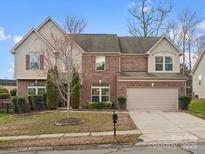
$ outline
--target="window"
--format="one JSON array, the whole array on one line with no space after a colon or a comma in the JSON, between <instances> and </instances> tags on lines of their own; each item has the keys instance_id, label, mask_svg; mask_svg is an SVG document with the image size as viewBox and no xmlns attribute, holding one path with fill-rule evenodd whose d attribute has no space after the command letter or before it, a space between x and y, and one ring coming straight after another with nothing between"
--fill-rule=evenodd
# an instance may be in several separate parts
<instances>
[{"instance_id":1,"label":"window","mask_svg":"<svg viewBox=\"0 0 205 154\"><path fill-rule=\"evenodd\" d=\"M40 55L37 53L33 53L31 54L30 55L30 68L31 70L35 70L39 69L40 61Z\"/></svg>"},{"instance_id":2,"label":"window","mask_svg":"<svg viewBox=\"0 0 205 154\"><path fill-rule=\"evenodd\" d=\"M172 71L173 69L173 62L172 57L165 57L165 71Z\"/></svg>"},{"instance_id":3,"label":"window","mask_svg":"<svg viewBox=\"0 0 205 154\"><path fill-rule=\"evenodd\" d=\"M155 65L156 71L163 71L163 56L159 56L155 57Z\"/></svg>"},{"instance_id":4,"label":"window","mask_svg":"<svg viewBox=\"0 0 205 154\"><path fill-rule=\"evenodd\" d=\"M92 96L92 102L106 102L110 100L110 91L109 87L92 87L92 93L91 91L92 95L91 98Z\"/></svg>"},{"instance_id":5,"label":"window","mask_svg":"<svg viewBox=\"0 0 205 154\"><path fill-rule=\"evenodd\" d=\"M105 56L96 56L96 70L99 71L104 71L105 69Z\"/></svg>"},{"instance_id":6,"label":"window","mask_svg":"<svg viewBox=\"0 0 205 154\"><path fill-rule=\"evenodd\" d=\"M173 71L173 58L170 56L164 56L166 57L162 56L156 56L155 59L155 70L158 71Z\"/></svg>"},{"instance_id":7,"label":"window","mask_svg":"<svg viewBox=\"0 0 205 154\"><path fill-rule=\"evenodd\" d=\"M201 85L202 79L202 75L198 75L198 81L199 85Z\"/></svg>"},{"instance_id":8,"label":"window","mask_svg":"<svg viewBox=\"0 0 205 154\"><path fill-rule=\"evenodd\" d=\"M33 82L30 82L28 85L28 96L37 95L43 95L44 94L46 90L45 85L45 83L41 82L37 83Z\"/></svg>"}]
</instances>

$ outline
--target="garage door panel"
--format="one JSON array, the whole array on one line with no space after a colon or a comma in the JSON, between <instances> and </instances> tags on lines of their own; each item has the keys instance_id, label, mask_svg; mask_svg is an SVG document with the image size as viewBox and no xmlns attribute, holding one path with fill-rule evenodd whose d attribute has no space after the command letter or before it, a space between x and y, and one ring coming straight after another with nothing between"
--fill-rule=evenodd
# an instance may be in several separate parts
<instances>
[{"instance_id":1,"label":"garage door panel","mask_svg":"<svg viewBox=\"0 0 205 154\"><path fill-rule=\"evenodd\" d=\"M128 110L140 109L151 110L155 110L153 109L160 110L176 110L177 108L178 90L176 89L170 89L152 88L128 88L127 91L127 106Z\"/></svg>"}]
</instances>

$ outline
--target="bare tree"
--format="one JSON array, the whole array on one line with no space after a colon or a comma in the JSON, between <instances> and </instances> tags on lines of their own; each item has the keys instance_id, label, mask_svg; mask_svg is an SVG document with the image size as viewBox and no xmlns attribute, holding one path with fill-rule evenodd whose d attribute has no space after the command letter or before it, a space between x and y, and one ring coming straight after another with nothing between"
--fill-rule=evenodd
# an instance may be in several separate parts
<instances>
[{"instance_id":1,"label":"bare tree","mask_svg":"<svg viewBox=\"0 0 205 154\"><path fill-rule=\"evenodd\" d=\"M170 3L164 3L160 2L157 7L152 6L149 4L149 0L137 0L137 2L130 5L128 11L130 14L132 18L128 20L128 27L130 34L132 34L134 36L142 36L146 37L151 36L157 36L161 34L161 30L163 29L163 23L168 16L172 9L171 1L168 2Z\"/></svg>"},{"instance_id":2,"label":"bare tree","mask_svg":"<svg viewBox=\"0 0 205 154\"><path fill-rule=\"evenodd\" d=\"M75 85L71 88L72 79L73 81L75 78L75 76L73 76L75 70L78 71L80 66L80 65L74 63L74 58L72 57L76 57L79 53L73 52L77 49L76 48L75 36L83 32L87 24L84 19L76 17L66 17L65 20L65 32L66 32L63 37L59 37L52 34L51 35L52 40L55 49L47 48L42 49L43 54L45 55L44 57L46 64L46 69L44 70L52 70L54 66L55 68L56 66L58 70L62 70L62 64L60 67L57 63L63 64L65 72L63 73L60 72L59 77L60 78L56 78L55 74L50 73L50 78L55 84L58 88L60 95L63 100L67 102L67 117L69 120L70 116L70 98L71 94L75 88L76 87L80 84L80 82ZM58 61L55 64L55 66L54 65L54 61Z\"/></svg>"},{"instance_id":3,"label":"bare tree","mask_svg":"<svg viewBox=\"0 0 205 154\"><path fill-rule=\"evenodd\" d=\"M194 43L197 38L196 33L196 27L197 25L200 21L197 16L196 13L197 12L193 12L188 9L184 9L180 14L178 20L172 21L168 23L167 34L174 43L181 49L183 53L182 66L182 70L185 75L185 71L187 68L185 69L185 65L189 65L188 66L190 72L192 68L192 60L191 56L194 49ZM188 58L185 57L187 57L186 55L188 54ZM188 61L188 64L186 64L187 62L185 61ZM187 59L189 60L186 60Z\"/></svg>"}]
</instances>

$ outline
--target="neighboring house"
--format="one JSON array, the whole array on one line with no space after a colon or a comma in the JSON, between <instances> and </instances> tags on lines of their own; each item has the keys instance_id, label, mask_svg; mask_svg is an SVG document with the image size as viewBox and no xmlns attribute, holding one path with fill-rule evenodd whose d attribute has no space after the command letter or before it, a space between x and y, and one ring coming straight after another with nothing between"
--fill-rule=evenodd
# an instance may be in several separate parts
<instances>
[{"instance_id":1,"label":"neighboring house","mask_svg":"<svg viewBox=\"0 0 205 154\"><path fill-rule=\"evenodd\" d=\"M10 90L16 88L16 80L6 79L0 79L0 87L6 88L6 89Z\"/></svg>"},{"instance_id":2,"label":"neighboring house","mask_svg":"<svg viewBox=\"0 0 205 154\"><path fill-rule=\"evenodd\" d=\"M194 66L192 73L193 75L193 95L196 97L194 98L205 99L205 48L204 48L201 53L195 65Z\"/></svg>"},{"instance_id":3,"label":"neighboring house","mask_svg":"<svg viewBox=\"0 0 205 154\"><path fill-rule=\"evenodd\" d=\"M127 97L127 109L151 109L174 110L178 108L178 96L182 96L185 95L186 79L180 72L180 50L166 37L150 37L146 38L142 37L119 37L114 34L76 34L76 52L80 53L76 58L81 67L80 71L81 75L81 107L86 108L89 101L98 102L107 101L111 101L117 105L117 99L119 96L123 96ZM41 58L40 54L32 54L40 51L43 46L49 46L53 47L52 42L49 37L49 33L63 34L65 32L50 18L49 18L36 29L34 29L23 38L12 50L15 55L15 74L18 85L18 95L27 96L30 94L42 94L45 90L44 84L46 77L46 73L40 75L41 69L43 70ZM59 60L55 59L54 63Z\"/></svg>"}]
</instances>

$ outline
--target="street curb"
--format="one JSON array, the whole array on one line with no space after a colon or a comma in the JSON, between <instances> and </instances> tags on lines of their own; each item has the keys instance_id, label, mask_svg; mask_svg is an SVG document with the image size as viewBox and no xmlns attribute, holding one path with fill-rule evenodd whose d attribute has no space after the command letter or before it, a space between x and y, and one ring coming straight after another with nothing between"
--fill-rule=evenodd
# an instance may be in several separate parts
<instances>
[{"instance_id":1,"label":"street curb","mask_svg":"<svg viewBox=\"0 0 205 154\"><path fill-rule=\"evenodd\" d=\"M4 154L10 152L27 152L46 151L50 151L57 150L55 151L62 150L60 151L67 150L86 150L105 149L114 149L119 148L121 149L126 148L145 147L163 147L174 146L178 147L181 146L196 145L205 145L205 140L200 140L193 142L195 141L188 140L190 141L183 141L179 142L175 141L167 141L149 142L142 142L132 143L114 144L97 144L79 145L75 145L57 146L50 146L34 147L16 148L8 148L0 149L0 154Z\"/></svg>"}]
</instances>

